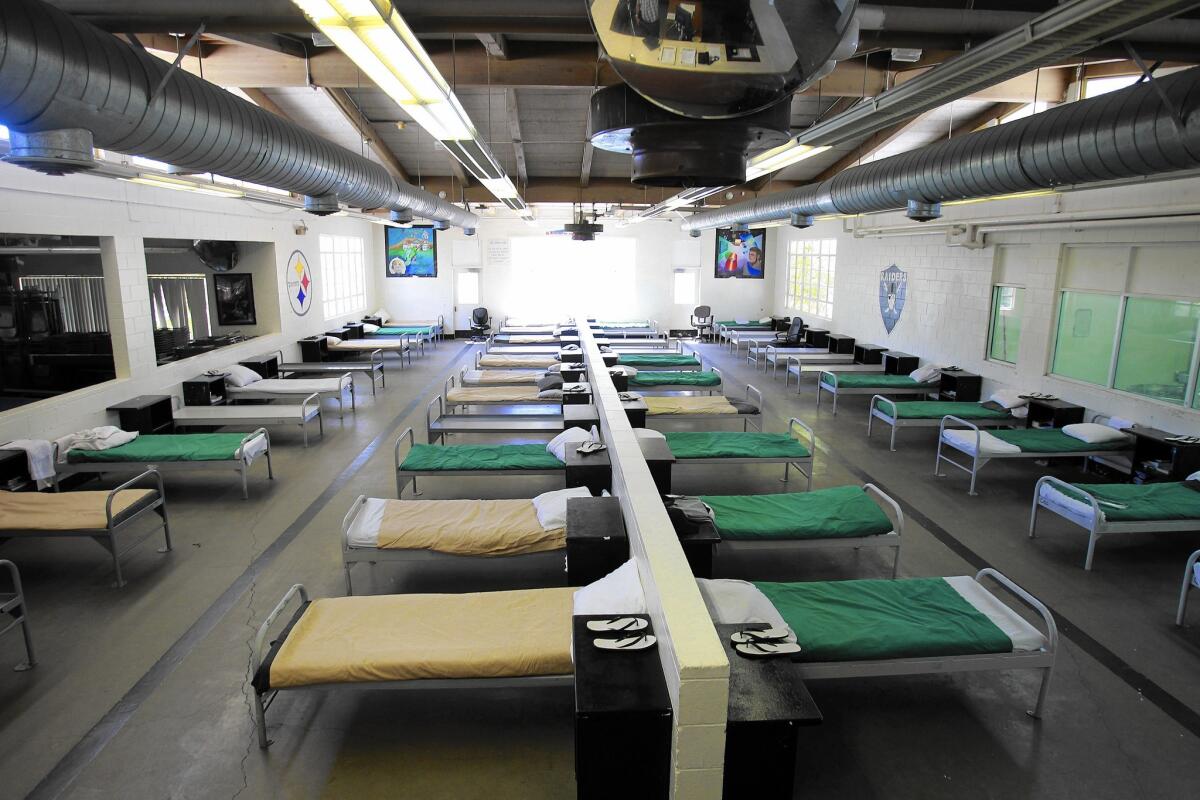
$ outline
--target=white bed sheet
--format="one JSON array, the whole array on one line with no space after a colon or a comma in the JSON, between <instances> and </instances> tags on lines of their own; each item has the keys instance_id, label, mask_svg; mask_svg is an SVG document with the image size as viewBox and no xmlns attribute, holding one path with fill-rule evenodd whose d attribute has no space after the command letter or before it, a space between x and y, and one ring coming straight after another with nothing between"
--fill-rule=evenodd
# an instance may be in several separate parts
<instances>
[{"instance_id":1,"label":"white bed sheet","mask_svg":"<svg viewBox=\"0 0 1200 800\"><path fill-rule=\"evenodd\" d=\"M945 577L946 582L974 607L982 613L1012 640L1014 652L1029 652L1039 650L1046 646L1046 640L1041 632L992 594L984 587L969 576Z\"/></svg>"},{"instance_id":2,"label":"white bed sheet","mask_svg":"<svg viewBox=\"0 0 1200 800\"><path fill-rule=\"evenodd\" d=\"M1022 452L1020 448L1002 440L985 431L979 431L979 448L981 456L1014 454ZM968 429L946 429L943 434L944 441L965 453L969 455L975 455L976 447L975 442L976 432Z\"/></svg>"},{"instance_id":3,"label":"white bed sheet","mask_svg":"<svg viewBox=\"0 0 1200 800\"><path fill-rule=\"evenodd\" d=\"M243 387L227 386L227 393L234 396L241 395L252 396L256 394L271 395L309 395L313 393L330 393L339 392L349 383L340 377L301 379L264 379Z\"/></svg>"},{"instance_id":4,"label":"white bed sheet","mask_svg":"<svg viewBox=\"0 0 1200 800\"><path fill-rule=\"evenodd\" d=\"M346 541L348 546L352 548L376 548L378 544L378 535L381 525L387 500L379 498L366 498L361 508L350 527L346 532Z\"/></svg>"},{"instance_id":5,"label":"white bed sheet","mask_svg":"<svg viewBox=\"0 0 1200 800\"><path fill-rule=\"evenodd\" d=\"M1090 529L1093 517L1092 508L1090 504L1067 495L1049 483L1042 485L1039 494L1039 498L1045 506L1083 527Z\"/></svg>"},{"instance_id":6,"label":"white bed sheet","mask_svg":"<svg viewBox=\"0 0 1200 800\"><path fill-rule=\"evenodd\" d=\"M269 449L269 441L267 435L260 434L245 444L243 451L243 461L248 465L260 455Z\"/></svg>"}]
</instances>

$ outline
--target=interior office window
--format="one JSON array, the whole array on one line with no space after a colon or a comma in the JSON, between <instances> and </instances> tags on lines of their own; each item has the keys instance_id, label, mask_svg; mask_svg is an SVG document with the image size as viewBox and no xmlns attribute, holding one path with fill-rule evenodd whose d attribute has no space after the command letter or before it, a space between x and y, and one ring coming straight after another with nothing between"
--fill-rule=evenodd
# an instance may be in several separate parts
<instances>
[{"instance_id":1,"label":"interior office window","mask_svg":"<svg viewBox=\"0 0 1200 800\"><path fill-rule=\"evenodd\" d=\"M44 275L40 276L21 276L18 281L20 290L45 293L57 298L64 331L87 333L103 333L109 331L103 276L65 275Z\"/></svg>"},{"instance_id":2,"label":"interior office window","mask_svg":"<svg viewBox=\"0 0 1200 800\"><path fill-rule=\"evenodd\" d=\"M1051 373L1107 387L1121 302L1121 297L1117 295L1075 291L1062 291L1060 301L1058 327Z\"/></svg>"},{"instance_id":3,"label":"interior office window","mask_svg":"<svg viewBox=\"0 0 1200 800\"><path fill-rule=\"evenodd\" d=\"M837 239L820 239L816 240L797 240L789 243L786 306L802 313L812 314L825 319L832 319Z\"/></svg>"},{"instance_id":4,"label":"interior office window","mask_svg":"<svg viewBox=\"0 0 1200 800\"><path fill-rule=\"evenodd\" d=\"M1128 297L1122 321L1113 388L1179 405L1185 404L1192 375L1198 323L1200 319L1200 302L1181 301L1140 297Z\"/></svg>"},{"instance_id":5,"label":"interior office window","mask_svg":"<svg viewBox=\"0 0 1200 800\"><path fill-rule=\"evenodd\" d=\"M349 315L366 309L366 271L363 239L359 237L322 234L319 238L323 286L323 306L326 320Z\"/></svg>"},{"instance_id":6,"label":"interior office window","mask_svg":"<svg viewBox=\"0 0 1200 800\"><path fill-rule=\"evenodd\" d=\"M1019 349L1025 289L1021 287L997 285L993 288L992 310L989 339L988 358L1015 365Z\"/></svg>"},{"instance_id":7,"label":"interior office window","mask_svg":"<svg viewBox=\"0 0 1200 800\"><path fill-rule=\"evenodd\" d=\"M155 330L169 329L187 331L188 342L212 336L212 318L207 280L205 274L148 274L152 317Z\"/></svg>"},{"instance_id":8,"label":"interior office window","mask_svg":"<svg viewBox=\"0 0 1200 800\"><path fill-rule=\"evenodd\" d=\"M675 270L674 274L673 293L675 305L694 306L699 302L698 291L698 278L699 274L697 270Z\"/></svg>"}]
</instances>

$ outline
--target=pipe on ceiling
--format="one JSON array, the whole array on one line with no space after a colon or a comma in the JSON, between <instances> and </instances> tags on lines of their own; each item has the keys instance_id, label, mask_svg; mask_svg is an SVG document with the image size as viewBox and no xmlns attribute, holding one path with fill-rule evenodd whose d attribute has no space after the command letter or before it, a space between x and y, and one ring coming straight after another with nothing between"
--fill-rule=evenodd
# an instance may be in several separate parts
<instances>
[{"instance_id":1,"label":"pipe on ceiling","mask_svg":"<svg viewBox=\"0 0 1200 800\"><path fill-rule=\"evenodd\" d=\"M821 215L877 213L909 207L914 219L935 217L941 202L987 197L1050 188L1153 175L1200 167L1200 67L1156 79L1157 87L1144 83L1084 101L1067 104L1032 116L842 171L831 179L694 215L681 224L685 231ZM1164 103L1159 89L1171 102Z\"/></svg>"},{"instance_id":2,"label":"pipe on ceiling","mask_svg":"<svg viewBox=\"0 0 1200 800\"><path fill-rule=\"evenodd\" d=\"M384 167L207 82L67 14L39 0L5 0L0 5L0 121L12 130L9 161L54 172L56 158L69 149L74 159L62 159L62 171L94 167L91 146L165 162L192 172L209 172L305 195L307 206L320 211L337 211L337 202L364 209L410 210L419 217L475 229L478 217L426 191L394 178Z\"/></svg>"}]
</instances>

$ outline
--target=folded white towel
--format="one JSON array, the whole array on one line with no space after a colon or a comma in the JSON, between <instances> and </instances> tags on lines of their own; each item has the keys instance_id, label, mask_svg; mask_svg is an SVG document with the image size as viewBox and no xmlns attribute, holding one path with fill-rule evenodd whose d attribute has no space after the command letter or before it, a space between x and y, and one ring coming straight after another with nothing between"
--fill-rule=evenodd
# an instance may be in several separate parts
<instances>
[{"instance_id":1,"label":"folded white towel","mask_svg":"<svg viewBox=\"0 0 1200 800\"><path fill-rule=\"evenodd\" d=\"M53 461L53 446L48 440L38 440L18 439L3 445L3 449L17 449L26 451L29 475L41 489L48 488L56 472Z\"/></svg>"},{"instance_id":2,"label":"folded white towel","mask_svg":"<svg viewBox=\"0 0 1200 800\"><path fill-rule=\"evenodd\" d=\"M115 426L101 426L69 434L55 441L58 448L59 462L64 464L67 459L67 453L72 449L100 451L117 447L131 442L138 437L139 433L125 431Z\"/></svg>"}]
</instances>

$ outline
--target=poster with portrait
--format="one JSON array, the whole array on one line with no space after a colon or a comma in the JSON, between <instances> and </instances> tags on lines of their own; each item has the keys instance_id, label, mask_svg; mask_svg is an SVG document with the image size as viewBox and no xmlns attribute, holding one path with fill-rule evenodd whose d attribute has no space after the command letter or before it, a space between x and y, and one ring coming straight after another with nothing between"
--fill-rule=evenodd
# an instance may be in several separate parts
<instances>
[{"instance_id":1,"label":"poster with portrait","mask_svg":"<svg viewBox=\"0 0 1200 800\"><path fill-rule=\"evenodd\" d=\"M766 250L766 228L761 228L738 231L731 228L717 228L715 240L715 278L740 278L761 279L765 278Z\"/></svg>"},{"instance_id":2,"label":"poster with portrait","mask_svg":"<svg viewBox=\"0 0 1200 800\"><path fill-rule=\"evenodd\" d=\"M387 278L416 277L437 278L437 249L436 230L429 226L414 226L406 228L387 226L385 230L385 253L386 257L385 274Z\"/></svg>"},{"instance_id":3,"label":"poster with portrait","mask_svg":"<svg viewBox=\"0 0 1200 800\"><path fill-rule=\"evenodd\" d=\"M256 314L253 290L253 278L251 274L222 273L213 276L218 324L223 326L256 325Z\"/></svg>"}]
</instances>

